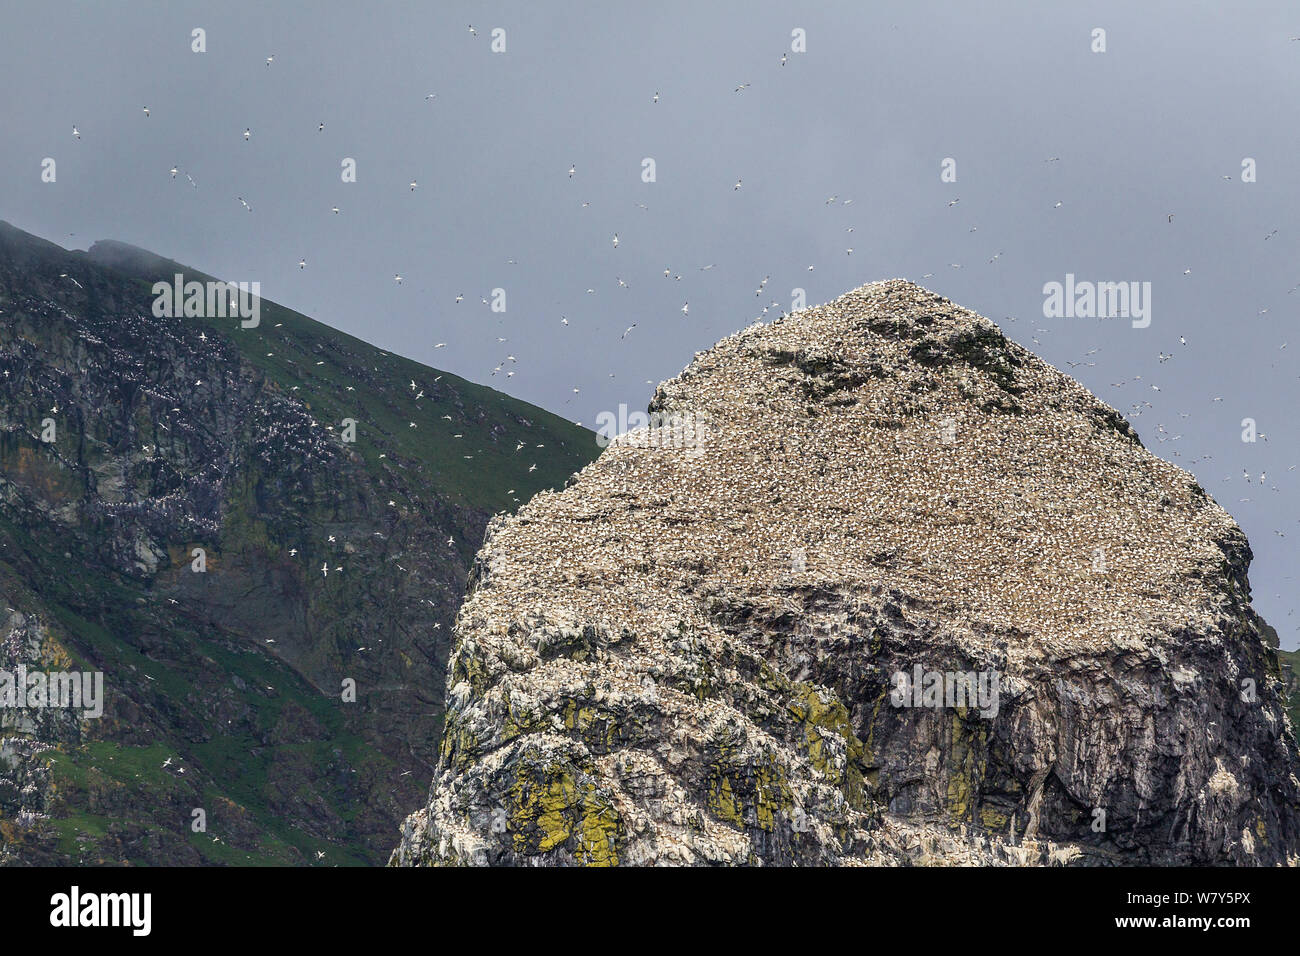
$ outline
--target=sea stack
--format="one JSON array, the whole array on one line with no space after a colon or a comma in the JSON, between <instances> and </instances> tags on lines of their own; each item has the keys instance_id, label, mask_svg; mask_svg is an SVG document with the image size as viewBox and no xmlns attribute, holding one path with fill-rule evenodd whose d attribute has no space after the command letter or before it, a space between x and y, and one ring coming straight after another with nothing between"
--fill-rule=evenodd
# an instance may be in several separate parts
<instances>
[{"instance_id":1,"label":"sea stack","mask_svg":"<svg viewBox=\"0 0 1300 956\"><path fill-rule=\"evenodd\" d=\"M516 514L490 523L455 630L441 747L428 804L407 819L391 863L513 865L1294 864L1300 851L1300 766L1273 649L1249 600L1249 543L1234 521L1184 470L1151 454L1121 415L1074 380L1005 337L994 323L908 281L888 280L725 338L653 395L650 425L621 436L561 491L540 493Z\"/></svg>"}]
</instances>

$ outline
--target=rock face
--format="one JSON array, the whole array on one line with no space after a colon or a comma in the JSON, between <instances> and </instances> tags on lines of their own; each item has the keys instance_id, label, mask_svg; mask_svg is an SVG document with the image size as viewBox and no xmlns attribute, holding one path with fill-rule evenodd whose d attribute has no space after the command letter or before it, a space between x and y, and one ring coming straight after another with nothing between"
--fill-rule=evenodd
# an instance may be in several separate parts
<instances>
[{"instance_id":1,"label":"rock face","mask_svg":"<svg viewBox=\"0 0 1300 956\"><path fill-rule=\"evenodd\" d=\"M237 319L163 318L153 315L151 282L194 271L119 243L97 243L89 253L69 252L0 222L0 610L0 670L102 672L106 700L102 716L82 719L72 711L8 708L0 691L0 863L383 863L402 817L419 801L439 729L451 624L488 517L509 504L508 487L526 496L563 480L597 451L589 434L542 410L387 353L263 299L259 326L244 328ZM524 441L548 449L524 461L514 448ZM355 443L341 436L347 418L356 423ZM194 810L204 810L206 831L193 829Z\"/></svg>"},{"instance_id":2,"label":"rock face","mask_svg":"<svg viewBox=\"0 0 1300 956\"><path fill-rule=\"evenodd\" d=\"M993 323L915 285L897 280L866 285L832 302L726 338L657 390L650 411L663 417L615 442L562 491L538 495L515 516L492 521L456 622L441 753L427 806L408 818L391 863L548 864L1295 863L1300 845L1300 781L1275 655L1249 602L1249 544L1231 518L1184 471L1150 454L1120 415L1071 379L1004 337Z\"/></svg>"}]
</instances>

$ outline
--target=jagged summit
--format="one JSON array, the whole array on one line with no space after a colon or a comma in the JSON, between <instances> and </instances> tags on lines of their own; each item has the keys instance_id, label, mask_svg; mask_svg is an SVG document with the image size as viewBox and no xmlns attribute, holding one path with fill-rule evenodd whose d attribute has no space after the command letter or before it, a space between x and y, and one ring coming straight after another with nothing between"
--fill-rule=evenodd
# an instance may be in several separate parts
<instances>
[{"instance_id":1,"label":"jagged summit","mask_svg":"<svg viewBox=\"0 0 1300 956\"><path fill-rule=\"evenodd\" d=\"M1006 338L992 322L912 283L891 279L722 340L654 394L655 422L616 441L563 491L538 495L517 516L492 522L456 626L442 754L428 807L409 818L393 862L731 862L1280 862L1297 853L1297 754L1285 727L1275 659L1248 600L1249 545L1233 520L1180 469L1149 454L1120 415L1076 382ZM996 714L891 703L894 674L924 671L993 673L1002 691Z\"/></svg>"}]
</instances>

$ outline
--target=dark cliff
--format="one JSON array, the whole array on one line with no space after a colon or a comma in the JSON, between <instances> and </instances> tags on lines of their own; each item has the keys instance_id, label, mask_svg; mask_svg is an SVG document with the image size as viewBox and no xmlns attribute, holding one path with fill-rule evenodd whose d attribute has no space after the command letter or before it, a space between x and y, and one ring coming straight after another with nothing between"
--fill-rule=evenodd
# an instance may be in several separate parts
<instances>
[{"instance_id":1,"label":"dark cliff","mask_svg":"<svg viewBox=\"0 0 1300 956\"><path fill-rule=\"evenodd\" d=\"M440 726L450 629L472 556L491 514L563 480L596 454L592 435L533 406L385 352L263 299L259 325L245 329L236 318L157 318L152 311L152 281L209 277L129 246L100 242L87 253L70 252L0 223L0 588L4 669L102 671L106 701L104 716L87 720L65 710L0 710L0 861L27 863L364 863L384 860L398 819L420 800ZM356 442L344 441L344 418L356 422ZM355 702L345 700L344 681L355 682ZM194 810L203 810L207 828L196 831Z\"/></svg>"}]
</instances>

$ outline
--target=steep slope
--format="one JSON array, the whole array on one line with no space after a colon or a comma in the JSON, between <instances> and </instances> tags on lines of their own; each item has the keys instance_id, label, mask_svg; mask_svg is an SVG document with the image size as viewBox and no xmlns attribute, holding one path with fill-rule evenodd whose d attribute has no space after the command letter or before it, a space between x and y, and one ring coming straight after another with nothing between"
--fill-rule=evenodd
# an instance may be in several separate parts
<instances>
[{"instance_id":1,"label":"steep slope","mask_svg":"<svg viewBox=\"0 0 1300 956\"><path fill-rule=\"evenodd\" d=\"M493 520L456 623L445 730L428 805L405 822L393 864L1287 863L1300 851L1300 785L1276 657L1251 606L1246 573L1252 552L1237 525L1184 471L1149 454L1122 417L1069 378L1003 336L991 322L917 286L898 280L867 285L830 303L726 338L657 391L650 409L663 419L613 444L562 491L538 495L514 516Z\"/></svg>"},{"instance_id":2,"label":"steep slope","mask_svg":"<svg viewBox=\"0 0 1300 956\"><path fill-rule=\"evenodd\" d=\"M448 635L474 549L491 513L563 479L597 452L592 435L538 408L388 354L263 299L259 326L244 329L237 319L155 318L151 284L179 272L203 282L204 275L120 244L98 244L88 253L69 252L0 223L0 592L6 611L1 669L102 671L106 701L102 718L81 718L65 709L0 710L0 859L7 862L382 863L403 810L415 805L440 725ZM356 442L344 442L344 418L356 421ZM206 828L196 831L194 810L204 810Z\"/></svg>"}]
</instances>

